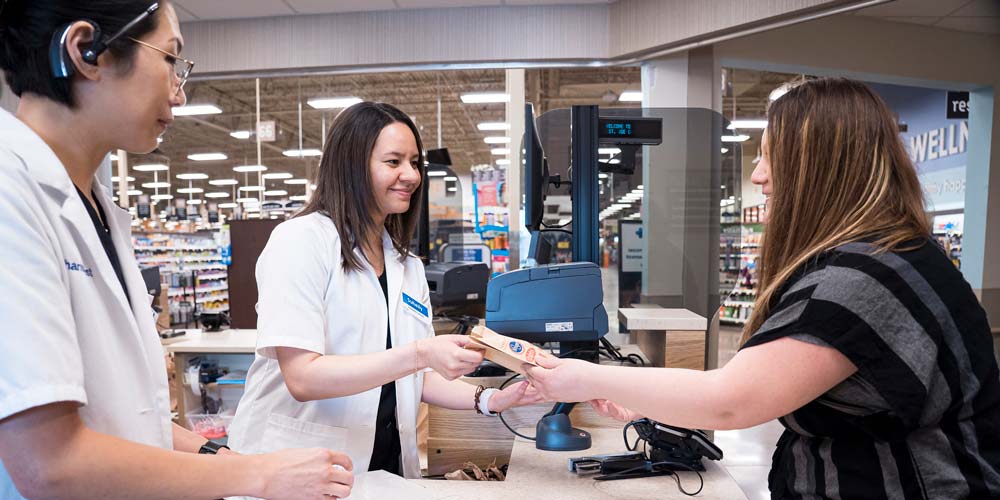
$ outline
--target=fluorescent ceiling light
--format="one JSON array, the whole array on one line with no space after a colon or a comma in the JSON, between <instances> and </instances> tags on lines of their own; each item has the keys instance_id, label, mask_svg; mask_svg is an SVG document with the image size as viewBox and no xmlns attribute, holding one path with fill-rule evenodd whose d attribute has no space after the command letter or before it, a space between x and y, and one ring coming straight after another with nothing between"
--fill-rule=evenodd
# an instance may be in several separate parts
<instances>
[{"instance_id":1,"label":"fluorescent ceiling light","mask_svg":"<svg viewBox=\"0 0 1000 500\"><path fill-rule=\"evenodd\" d=\"M221 114L222 110L217 106L209 104L194 104L178 107L173 107L172 110L174 116L193 116L200 115Z\"/></svg>"},{"instance_id":2,"label":"fluorescent ceiling light","mask_svg":"<svg viewBox=\"0 0 1000 500\"><path fill-rule=\"evenodd\" d=\"M637 190L643 190L644 188L644 186L643 185L639 185L634 189Z\"/></svg>"},{"instance_id":3,"label":"fluorescent ceiling light","mask_svg":"<svg viewBox=\"0 0 1000 500\"><path fill-rule=\"evenodd\" d=\"M289 173L280 173L276 172L274 173L270 173L262 174L262 179L290 179L294 176Z\"/></svg>"},{"instance_id":4,"label":"fluorescent ceiling light","mask_svg":"<svg viewBox=\"0 0 1000 500\"><path fill-rule=\"evenodd\" d=\"M283 155L289 157L295 157L299 158L306 157L317 157L322 155L322 152L318 149L291 149L283 152Z\"/></svg>"},{"instance_id":5,"label":"fluorescent ceiling light","mask_svg":"<svg viewBox=\"0 0 1000 500\"><path fill-rule=\"evenodd\" d=\"M204 194L204 197L209 198L225 198L230 196L231 194L230 193L222 192L209 192Z\"/></svg>"},{"instance_id":6,"label":"fluorescent ceiling light","mask_svg":"<svg viewBox=\"0 0 1000 500\"><path fill-rule=\"evenodd\" d=\"M233 171L242 173L253 172L259 172L266 171L268 167L261 165L244 165L242 166L233 167Z\"/></svg>"},{"instance_id":7,"label":"fluorescent ceiling light","mask_svg":"<svg viewBox=\"0 0 1000 500\"><path fill-rule=\"evenodd\" d=\"M294 195L289 198L292 201L307 201L308 197L309 196L303 195Z\"/></svg>"},{"instance_id":8,"label":"fluorescent ceiling light","mask_svg":"<svg viewBox=\"0 0 1000 500\"><path fill-rule=\"evenodd\" d=\"M220 186L235 185L240 182L235 179L215 179L209 181L209 184L215 186Z\"/></svg>"},{"instance_id":9,"label":"fluorescent ceiling light","mask_svg":"<svg viewBox=\"0 0 1000 500\"><path fill-rule=\"evenodd\" d=\"M248 204L259 203L259 202L258 198L254 197L244 197L246 198L241 198L237 199L237 202L243 204Z\"/></svg>"},{"instance_id":10,"label":"fluorescent ceiling light","mask_svg":"<svg viewBox=\"0 0 1000 500\"><path fill-rule=\"evenodd\" d=\"M496 92L483 92L479 93L470 93L462 94L460 97L463 103L469 104L488 103L504 103L509 102L510 98L509 94Z\"/></svg>"},{"instance_id":11,"label":"fluorescent ceiling light","mask_svg":"<svg viewBox=\"0 0 1000 500\"><path fill-rule=\"evenodd\" d=\"M237 208L239 205L237 203L229 202L227 203L221 203L216 206L219 208Z\"/></svg>"},{"instance_id":12,"label":"fluorescent ceiling light","mask_svg":"<svg viewBox=\"0 0 1000 500\"><path fill-rule=\"evenodd\" d=\"M144 172L151 171L164 171L169 169L168 165L160 164L143 164L132 167L133 170Z\"/></svg>"},{"instance_id":13,"label":"fluorescent ceiling light","mask_svg":"<svg viewBox=\"0 0 1000 500\"><path fill-rule=\"evenodd\" d=\"M477 125L478 130L483 131L496 131L509 130L510 127L508 123L504 122L482 122Z\"/></svg>"},{"instance_id":14,"label":"fluorescent ceiling light","mask_svg":"<svg viewBox=\"0 0 1000 500\"><path fill-rule=\"evenodd\" d=\"M127 195L132 196L140 196L144 194L144 192L140 190L129 190L128 192L127 190Z\"/></svg>"},{"instance_id":15,"label":"fluorescent ceiling light","mask_svg":"<svg viewBox=\"0 0 1000 500\"><path fill-rule=\"evenodd\" d=\"M314 109L335 109L346 108L364 101L357 97L336 97L334 98L315 98L307 100L307 104Z\"/></svg>"},{"instance_id":16,"label":"fluorescent ceiling light","mask_svg":"<svg viewBox=\"0 0 1000 500\"><path fill-rule=\"evenodd\" d=\"M448 175L448 172L443 170L431 170L427 171L427 176L430 177L444 177ZM315 189L315 187L312 188Z\"/></svg>"},{"instance_id":17,"label":"fluorescent ceiling light","mask_svg":"<svg viewBox=\"0 0 1000 500\"><path fill-rule=\"evenodd\" d=\"M141 186L144 188L151 189L166 188L170 187L170 182L150 182L148 183L143 183Z\"/></svg>"},{"instance_id":18,"label":"fluorescent ceiling light","mask_svg":"<svg viewBox=\"0 0 1000 500\"><path fill-rule=\"evenodd\" d=\"M496 165L503 166L511 164L509 159L498 159L495 161Z\"/></svg>"},{"instance_id":19,"label":"fluorescent ceiling light","mask_svg":"<svg viewBox=\"0 0 1000 500\"><path fill-rule=\"evenodd\" d=\"M127 182L133 182L137 179L131 176L126 176ZM115 176L111 177L112 182L119 182L120 178L121 177Z\"/></svg>"},{"instance_id":20,"label":"fluorescent ceiling light","mask_svg":"<svg viewBox=\"0 0 1000 500\"><path fill-rule=\"evenodd\" d=\"M458 180L457 176L447 176L442 179L445 181L456 181Z\"/></svg>"},{"instance_id":21,"label":"fluorescent ceiling light","mask_svg":"<svg viewBox=\"0 0 1000 500\"><path fill-rule=\"evenodd\" d=\"M751 120L732 120L730 124L727 128L730 130L743 129L765 129L767 126L767 120L761 119L755 119Z\"/></svg>"},{"instance_id":22,"label":"fluorescent ceiling light","mask_svg":"<svg viewBox=\"0 0 1000 500\"><path fill-rule=\"evenodd\" d=\"M199 199L190 199L185 202L189 205L195 205L202 204L203 202L203 200Z\"/></svg>"},{"instance_id":23,"label":"fluorescent ceiling light","mask_svg":"<svg viewBox=\"0 0 1000 500\"><path fill-rule=\"evenodd\" d=\"M152 201L158 201L169 200L173 199L173 196L168 194L161 194L159 195L153 195L150 197Z\"/></svg>"},{"instance_id":24,"label":"fluorescent ceiling light","mask_svg":"<svg viewBox=\"0 0 1000 500\"><path fill-rule=\"evenodd\" d=\"M725 135L721 137L721 142L742 142L748 140L750 137L747 135Z\"/></svg>"},{"instance_id":25,"label":"fluorescent ceiling light","mask_svg":"<svg viewBox=\"0 0 1000 500\"><path fill-rule=\"evenodd\" d=\"M230 132L230 136L236 139L245 140L249 139L252 135L252 131L248 130L240 130L236 131Z\"/></svg>"},{"instance_id":26,"label":"fluorescent ceiling light","mask_svg":"<svg viewBox=\"0 0 1000 500\"><path fill-rule=\"evenodd\" d=\"M625 91L620 94L618 101L623 102L642 102L642 91Z\"/></svg>"},{"instance_id":27,"label":"fluorescent ceiling light","mask_svg":"<svg viewBox=\"0 0 1000 500\"><path fill-rule=\"evenodd\" d=\"M190 160L195 161L217 161L229 159L227 155L223 153L198 153L196 154L190 154L186 157Z\"/></svg>"},{"instance_id":28,"label":"fluorescent ceiling light","mask_svg":"<svg viewBox=\"0 0 1000 500\"><path fill-rule=\"evenodd\" d=\"M491 150L491 154L496 155L507 155L511 152L509 148L494 148L492 149Z\"/></svg>"},{"instance_id":29,"label":"fluorescent ceiling light","mask_svg":"<svg viewBox=\"0 0 1000 500\"><path fill-rule=\"evenodd\" d=\"M286 190L270 190L264 192L265 197L266 196L285 196L288 194Z\"/></svg>"},{"instance_id":30,"label":"fluorescent ceiling light","mask_svg":"<svg viewBox=\"0 0 1000 500\"><path fill-rule=\"evenodd\" d=\"M602 155L606 154L611 155L615 155L621 153L621 149L616 147L612 147L610 148L600 148L598 149L598 153Z\"/></svg>"},{"instance_id":31,"label":"fluorescent ceiling light","mask_svg":"<svg viewBox=\"0 0 1000 500\"><path fill-rule=\"evenodd\" d=\"M613 164L611 165L620 164L621 162L621 160L616 158L615 158L608 161L608 164Z\"/></svg>"},{"instance_id":32,"label":"fluorescent ceiling light","mask_svg":"<svg viewBox=\"0 0 1000 500\"><path fill-rule=\"evenodd\" d=\"M606 179L609 177L607 173L604 173L602 172L598 174L598 178L601 179Z\"/></svg>"},{"instance_id":33,"label":"fluorescent ceiling light","mask_svg":"<svg viewBox=\"0 0 1000 500\"><path fill-rule=\"evenodd\" d=\"M457 187L451 187L447 188L448 193L449 192L457 192Z\"/></svg>"},{"instance_id":34,"label":"fluorescent ceiling light","mask_svg":"<svg viewBox=\"0 0 1000 500\"><path fill-rule=\"evenodd\" d=\"M505 144L510 142L510 138L503 136L490 136L484 138L484 142L488 144Z\"/></svg>"},{"instance_id":35,"label":"fluorescent ceiling light","mask_svg":"<svg viewBox=\"0 0 1000 500\"><path fill-rule=\"evenodd\" d=\"M730 150L727 148L721 148L721 153L724 154L728 152Z\"/></svg>"},{"instance_id":36,"label":"fluorescent ceiling light","mask_svg":"<svg viewBox=\"0 0 1000 500\"><path fill-rule=\"evenodd\" d=\"M239 187L239 191L242 192L257 192L264 191L264 187L262 186L241 186L243 187Z\"/></svg>"},{"instance_id":37,"label":"fluorescent ceiling light","mask_svg":"<svg viewBox=\"0 0 1000 500\"><path fill-rule=\"evenodd\" d=\"M195 188L191 187L193 188L180 188L175 190L177 193L182 194L199 194L204 192L204 189L200 188Z\"/></svg>"},{"instance_id":38,"label":"fluorescent ceiling light","mask_svg":"<svg viewBox=\"0 0 1000 500\"><path fill-rule=\"evenodd\" d=\"M110 156L110 161L118 161L119 159L118 155L113 153L111 153Z\"/></svg>"},{"instance_id":39,"label":"fluorescent ceiling light","mask_svg":"<svg viewBox=\"0 0 1000 500\"><path fill-rule=\"evenodd\" d=\"M177 174L175 178L182 180L203 180L208 179L209 175L202 173L185 173L181 174Z\"/></svg>"},{"instance_id":40,"label":"fluorescent ceiling light","mask_svg":"<svg viewBox=\"0 0 1000 500\"><path fill-rule=\"evenodd\" d=\"M288 180L284 180L284 184L291 185L304 185L308 184L309 181L306 179L286 179Z\"/></svg>"},{"instance_id":41,"label":"fluorescent ceiling light","mask_svg":"<svg viewBox=\"0 0 1000 500\"><path fill-rule=\"evenodd\" d=\"M160 144L163 142L163 138L161 137L157 137L157 143Z\"/></svg>"}]
</instances>

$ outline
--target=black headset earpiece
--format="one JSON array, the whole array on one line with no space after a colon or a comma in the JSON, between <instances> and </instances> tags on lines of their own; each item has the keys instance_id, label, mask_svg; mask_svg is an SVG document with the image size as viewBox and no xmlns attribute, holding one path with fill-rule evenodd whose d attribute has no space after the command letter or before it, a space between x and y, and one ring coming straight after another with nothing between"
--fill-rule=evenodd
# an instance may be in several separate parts
<instances>
[{"instance_id":1,"label":"black headset earpiece","mask_svg":"<svg viewBox=\"0 0 1000 500\"><path fill-rule=\"evenodd\" d=\"M107 48L100 28L96 22L84 18L64 25L54 33L50 44L49 57L51 70L55 78L69 78L75 73L75 67L69 55L67 45L68 32L75 23L81 21L90 24L94 31L94 37L89 47L82 52L82 59L89 64L96 64L99 55Z\"/></svg>"}]
</instances>

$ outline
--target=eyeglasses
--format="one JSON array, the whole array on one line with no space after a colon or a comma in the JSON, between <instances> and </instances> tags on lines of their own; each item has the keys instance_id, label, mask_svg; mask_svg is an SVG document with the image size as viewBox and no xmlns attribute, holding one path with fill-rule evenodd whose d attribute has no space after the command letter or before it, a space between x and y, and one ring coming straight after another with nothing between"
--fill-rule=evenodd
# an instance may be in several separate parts
<instances>
[{"instance_id":1,"label":"eyeglasses","mask_svg":"<svg viewBox=\"0 0 1000 500\"><path fill-rule=\"evenodd\" d=\"M175 95L180 93L186 82L195 64L194 62L180 57L176 55L152 45L141 41L134 38L128 37L131 41L159 52L167 56L169 61L172 61L174 73L179 82L175 91Z\"/></svg>"}]
</instances>

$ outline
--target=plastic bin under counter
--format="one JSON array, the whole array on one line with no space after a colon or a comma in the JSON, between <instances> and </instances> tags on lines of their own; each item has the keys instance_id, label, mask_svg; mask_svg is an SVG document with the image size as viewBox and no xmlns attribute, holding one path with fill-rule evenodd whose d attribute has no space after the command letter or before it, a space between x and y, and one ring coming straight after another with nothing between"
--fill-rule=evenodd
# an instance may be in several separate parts
<instances>
[{"instance_id":1,"label":"plastic bin under counter","mask_svg":"<svg viewBox=\"0 0 1000 500\"><path fill-rule=\"evenodd\" d=\"M590 428L594 445L588 450L568 452L537 451L533 442L520 438L515 440L506 481L496 482L426 480L412 480L408 482L422 488L421 494L413 497L440 500L476 499L481 500L537 499L552 500L602 500L609 499L652 500L685 499L691 498L679 491L674 476L665 476L608 481L595 481L592 476L579 476L568 470L568 459L574 457L626 451L621 429ZM718 462L702 460L707 470L701 473L704 479L704 486L697 498L705 500L738 500L747 498L737 483ZM693 492L699 488L699 477L693 472L679 472L678 477L686 491ZM534 433L534 429L520 429L520 432L530 435Z\"/></svg>"},{"instance_id":2,"label":"plastic bin under counter","mask_svg":"<svg viewBox=\"0 0 1000 500\"><path fill-rule=\"evenodd\" d=\"M186 388L184 384L184 375L189 359L204 355L222 355L231 354L246 355L252 358L255 352L257 332L255 329L230 329L217 332L207 332L200 330L187 330L183 337L172 339L171 343L163 346L165 352L174 354L174 368L173 393L177 398L178 423L188 428L187 415L191 408L195 406L194 397Z\"/></svg>"}]
</instances>

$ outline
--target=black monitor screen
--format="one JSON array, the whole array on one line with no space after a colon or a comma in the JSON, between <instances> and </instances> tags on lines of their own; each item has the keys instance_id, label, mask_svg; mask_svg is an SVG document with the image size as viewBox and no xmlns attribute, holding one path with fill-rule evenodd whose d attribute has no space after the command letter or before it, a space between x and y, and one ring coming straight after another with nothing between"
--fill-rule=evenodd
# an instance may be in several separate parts
<instances>
[{"instance_id":1,"label":"black monitor screen","mask_svg":"<svg viewBox=\"0 0 1000 500\"><path fill-rule=\"evenodd\" d=\"M549 240L545 237L541 231L532 231L528 254L528 257L534 259L538 265L545 265L551 263L552 250L552 246Z\"/></svg>"},{"instance_id":2,"label":"black monitor screen","mask_svg":"<svg viewBox=\"0 0 1000 500\"><path fill-rule=\"evenodd\" d=\"M540 229L544 213L544 199L547 193L548 175L548 166L535 123L532 104L528 103L525 106L525 126L522 144L524 152L525 169L524 173L525 221L528 230L533 231Z\"/></svg>"}]
</instances>

